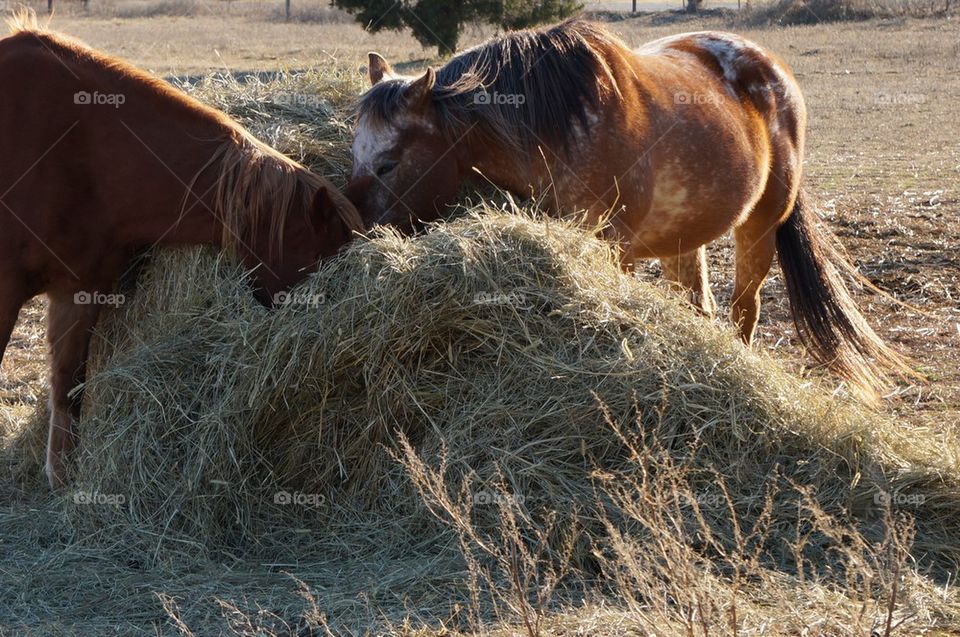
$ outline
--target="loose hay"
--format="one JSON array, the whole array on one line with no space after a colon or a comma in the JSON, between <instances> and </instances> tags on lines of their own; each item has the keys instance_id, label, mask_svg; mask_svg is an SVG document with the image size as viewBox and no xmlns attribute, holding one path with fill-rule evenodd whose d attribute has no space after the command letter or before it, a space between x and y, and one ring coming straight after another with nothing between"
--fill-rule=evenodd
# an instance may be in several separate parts
<instances>
[{"instance_id":1,"label":"loose hay","mask_svg":"<svg viewBox=\"0 0 960 637\"><path fill-rule=\"evenodd\" d=\"M358 631L409 618L475 628L493 621L596 622L596 595L607 595L625 622L683 634L683 613L709 599L737 601L743 626L759 626L776 608L785 613L783 632L803 628L804 615L789 610L799 597L831 626L875 625L883 617L890 581L901 581L897 618L940 624L956 622L954 594L941 596L919 571L952 571L960 554L956 458L944 456L942 442L908 430L785 373L775 361L742 348L728 330L718 330L655 287L621 274L609 247L568 224L485 210L410 240L388 233L360 242L291 293L288 304L271 313L254 303L241 271L208 250L157 254L128 303L101 323L75 464L74 491L59 506L74 540L98 556L181 577L197 565L228 563L251 578L283 589L268 565L281 564L307 579L332 624ZM271 629L306 611L254 586L254 600L270 599L268 611L221 610L227 618L252 614ZM166 600L166 612L202 626L209 613L176 576L159 590L180 590L180 604ZM353 609L336 587L372 594L374 611ZM728 625L729 602L715 601L705 620L717 627ZM894 494L893 507L915 515L915 529L883 507L883 494ZM665 585L673 591L666 606L654 602ZM559 613L561 602L580 608ZM454 601L471 612L453 612Z\"/></svg>"},{"instance_id":2,"label":"loose hay","mask_svg":"<svg viewBox=\"0 0 960 637\"><path fill-rule=\"evenodd\" d=\"M824 634L883 634L887 622L908 634L929 627L960 631L957 591L943 584L958 562L957 442L898 425L783 371L775 360L744 350L729 331L709 326L672 297L620 273L607 246L563 223L481 208L412 241L388 234L360 242L297 289L286 306L270 313L253 302L242 271L210 250L157 253L126 305L99 325L70 493L48 497L39 470L40 431L7 426L6 465L30 465L36 477L3 499L11 508L0 514L0 626L21 634L307 634L412 633L420 626L510 634L520 632L687 635L741 630L795 635L815 623ZM184 87L241 119L263 138L333 179L346 176L349 134L342 108L360 80L348 75L283 74L271 79L207 78Z\"/></svg>"},{"instance_id":3,"label":"loose hay","mask_svg":"<svg viewBox=\"0 0 960 637\"><path fill-rule=\"evenodd\" d=\"M247 73L232 75L219 74L197 78L172 78L173 84L198 99L226 113L238 121L259 139L339 185L343 185L348 177L351 163L350 146L352 131L347 120L351 102L364 87L358 74L330 62L328 66L299 72Z\"/></svg>"}]
</instances>

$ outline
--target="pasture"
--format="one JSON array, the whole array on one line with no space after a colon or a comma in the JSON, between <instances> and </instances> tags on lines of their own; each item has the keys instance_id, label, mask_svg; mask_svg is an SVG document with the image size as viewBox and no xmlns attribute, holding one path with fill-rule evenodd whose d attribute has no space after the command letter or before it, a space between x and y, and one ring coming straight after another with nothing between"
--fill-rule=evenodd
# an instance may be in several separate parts
<instances>
[{"instance_id":1,"label":"pasture","mask_svg":"<svg viewBox=\"0 0 960 637\"><path fill-rule=\"evenodd\" d=\"M713 329L660 288L657 263L640 263L637 282L620 275L604 247L565 225L503 213L473 214L502 200L473 194L461 220L411 241L385 234L359 244L295 293L309 302L268 313L252 303L235 266L204 250L157 254L130 299L100 323L74 490L50 495L42 473L47 365L42 298L25 307L5 357L0 392L0 635L599 634L960 634L960 594L954 584L960 559L960 371L956 362L960 335L960 26L956 19L896 19L783 28L741 25L728 15L693 17L657 14L612 21L611 26L632 45L684 30L733 29L776 51L793 66L810 113L804 186L812 203L866 277L922 313L862 290L856 297L877 333L911 358L928 380L896 385L876 414L846 400L833 379L813 369L796 341L778 272L767 283L754 354L740 349L722 315ZM149 70L238 119L266 142L343 186L349 173L350 103L365 87L366 51L376 49L408 71L439 62L404 34L371 35L333 15L287 23L260 15L201 8L180 16L61 15L50 26ZM732 246L726 238L710 249L712 285L724 315L730 302ZM467 45L491 34L480 27L467 33Z\"/></svg>"}]
</instances>

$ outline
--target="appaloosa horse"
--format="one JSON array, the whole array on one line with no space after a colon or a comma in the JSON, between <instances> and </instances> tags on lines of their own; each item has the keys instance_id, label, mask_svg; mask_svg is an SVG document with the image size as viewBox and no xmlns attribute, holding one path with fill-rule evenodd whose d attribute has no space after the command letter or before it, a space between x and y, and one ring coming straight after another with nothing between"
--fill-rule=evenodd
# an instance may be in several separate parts
<instances>
[{"instance_id":1,"label":"appaloosa horse","mask_svg":"<svg viewBox=\"0 0 960 637\"><path fill-rule=\"evenodd\" d=\"M252 270L257 297L263 302L307 276L322 257L334 254L362 224L353 205L326 181L258 141L231 119L135 68L61 36L41 30L25 16L13 21L13 34L0 41L0 313L0 358L5 350L22 304L42 292L49 297L47 336L51 352L51 413L46 470L52 487L64 483L63 455L74 446L74 420L79 417L80 396L70 391L83 381L91 329L98 318L99 300L109 293L135 253L154 245L207 244L223 246Z\"/></svg>"},{"instance_id":2,"label":"appaloosa horse","mask_svg":"<svg viewBox=\"0 0 960 637\"><path fill-rule=\"evenodd\" d=\"M609 218L605 233L621 246L625 267L642 258L660 258L666 276L691 293L693 303L710 316L716 308L708 283L704 245L732 229L737 249L732 319L749 345L758 321L761 286L778 251L798 332L815 357L869 397L874 397L885 370L911 374L908 364L880 340L863 319L837 272L850 267L818 231L813 216L799 198L806 118L803 96L788 67L770 52L735 35L715 32L692 33L658 40L633 51L602 27L574 19L550 28L509 33L458 55L437 72L430 68L420 77L398 76L376 52L369 55L370 90L359 99L353 154L353 174L346 190L367 224L392 224L408 229L437 218L463 182L476 172L498 186L521 196L542 195L550 213L583 211L588 225Z\"/></svg>"}]
</instances>

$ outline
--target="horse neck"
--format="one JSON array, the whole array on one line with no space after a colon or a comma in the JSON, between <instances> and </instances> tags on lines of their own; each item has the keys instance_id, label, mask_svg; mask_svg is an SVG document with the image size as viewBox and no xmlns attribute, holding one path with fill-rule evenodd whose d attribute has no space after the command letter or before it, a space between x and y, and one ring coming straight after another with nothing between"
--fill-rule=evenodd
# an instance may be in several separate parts
<instances>
[{"instance_id":1,"label":"horse neck","mask_svg":"<svg viewBox=\"0 0 960 637\"><path fill-rule=\"evenodd\" d=\"M90 159L109 166L109 179L104 181L106 205L114 209L112 224L120 243L136 245L220 244L223 227L217 206L217 184L225 144L239 143L239 129L223 115L175 93L165 91L139 78L123 79L108 78L98 89L105 93L119 93L126 96L126 103L115 114L104 108L88 110L85 124L95 140L99 132L113 144L99 144L87 152L108 154Z\"/></svg>"},{"instance_id":2,"label":"horse neck","mask_svg":"<svg viewBox=\"0 0 960 637\"><path fill-rule=\"evenodd\" d=\"M465 178L488 182L519 197L528 197L531 193L531 188L539 190L542 186L548 183L550 171L545 164L542 157L536 156L527 161L514 150L502 144L487 140L478 140L465 145L461 152L460 165L466 167Z\"/></svg>"},{"instance_id":3,"label":"horse neck","mask_svg":"<svg viewBox=\"0 0 960 637\"><path fill-rule=\"evenodd\" d=\"M145 199L152 197L146 193L152 190L155 204L145 208L131 231L138 240L161 245L221 245L224 232L224 221L218 198L218 181L223 165L236 160L223 152L226 144L234 143L231 130L221 122L199 121L183 128L191 132L185 135L175 135L162 147L166 151L158 159L164 166L153 171L157 178L144 180Z\"/></svg>"}]
</instances>

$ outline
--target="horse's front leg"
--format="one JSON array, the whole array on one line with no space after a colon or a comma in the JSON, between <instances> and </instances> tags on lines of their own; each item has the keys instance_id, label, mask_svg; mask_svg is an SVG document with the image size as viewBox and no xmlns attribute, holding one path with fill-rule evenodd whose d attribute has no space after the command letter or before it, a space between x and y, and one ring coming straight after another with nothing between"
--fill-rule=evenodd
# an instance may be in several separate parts
<instances>
[{"instance_id":1,"label":"horse's front leg","mask_svg":"<svg viewBox=\"0 0 960 637\"><path fill-rule=\"evenodd\" d=\"M71 294L56 294L51 294L49 300L47 337L50 345L51 361L50 388L50 419L46 463L46 472L51 488L62 486L66 483L64 464L66 456L77 442L73 424L80 418L81 396L79 392L70 397L71 390L84 381L85 369L89 349L90 333L97 319L100 310L88 293Z\"/></svg>"},{"instance_id":2,"label":"horse's front leg","mask_svg":"<svg viewBox=\"0 0 960 637\"><path fill-rule=\"evenodd\" d=\"M0 363L2 363L5 351L15 327L21 307L27 301L27 296L24 292L24 288L18 277L0 274Z\"/></svg>"}]
</instances>

